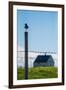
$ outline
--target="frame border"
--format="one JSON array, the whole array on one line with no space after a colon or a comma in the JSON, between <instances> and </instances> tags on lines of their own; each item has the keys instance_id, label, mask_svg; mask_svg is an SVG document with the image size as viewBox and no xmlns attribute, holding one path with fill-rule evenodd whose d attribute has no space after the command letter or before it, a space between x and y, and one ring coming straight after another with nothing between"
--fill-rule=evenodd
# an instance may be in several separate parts
<instances>
[{"instance_id":1,"label":"frame border","mask_svg":"<svg viewBox=\"0 0 66 90\"><path fill-rule=\"evenodd\" d=\"M21 2L16 2L10 1L8 2L9 6L9 64L8 62L9 66L9 86L7 87L12 88L21 88L34 87L38 87L47 86L51 86L64 85L64 5L58 4L54 4L40 3L35 3ZM29 6L33 6L46 7L52 7L57 8L55 7L59 8L62 8L62 82L60 83L61 82L57 83L47 83L39 84L41 83L37 84L33 84L19 85L13 85L13 5L22 5L27 6L25 5Z\"/></svg>"}]
</instances>

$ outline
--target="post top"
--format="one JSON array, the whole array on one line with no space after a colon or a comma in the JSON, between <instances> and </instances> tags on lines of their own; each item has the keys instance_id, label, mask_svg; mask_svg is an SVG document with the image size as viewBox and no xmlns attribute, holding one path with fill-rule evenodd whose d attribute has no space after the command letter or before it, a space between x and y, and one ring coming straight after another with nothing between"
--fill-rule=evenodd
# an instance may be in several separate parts
<instances>
[{"instance_id":1,"label":"post top","mask_svg":"<svg viewBox=\"0 0 66 90\"><path fill-rule=\"evenodd\" d=\"M27 24L28 23L25 23L25 27L23 28L28 29L29 28Z\"/></svg>"}]
</instances>

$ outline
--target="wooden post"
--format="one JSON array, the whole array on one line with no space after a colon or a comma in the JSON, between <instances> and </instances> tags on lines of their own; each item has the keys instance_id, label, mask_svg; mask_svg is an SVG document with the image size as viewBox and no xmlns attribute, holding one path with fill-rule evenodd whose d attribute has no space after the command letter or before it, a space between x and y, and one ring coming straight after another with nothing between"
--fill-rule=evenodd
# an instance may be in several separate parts
<instances>
[{"instance_id":1,"label":"wooden post","mask_svg":"<svg viewBox=\"0 0 66 90\"><path fill-rule=\"evenodd\" d=\"M29 32L25 31L25 79L28 79L28 33Z\"/></svg>"}]
</instances>

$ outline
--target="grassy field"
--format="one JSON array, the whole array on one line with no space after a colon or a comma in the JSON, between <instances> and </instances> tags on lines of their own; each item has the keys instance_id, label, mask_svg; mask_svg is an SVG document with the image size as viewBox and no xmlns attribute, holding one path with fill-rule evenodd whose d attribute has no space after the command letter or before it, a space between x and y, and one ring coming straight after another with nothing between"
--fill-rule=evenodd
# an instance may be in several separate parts
<instances>
[{"instance_id":1,"label":"grassy field","mask_svg":"<svg viewBox=\"0 0 66 90\"><path fill-rule=\"evenodd\" d=\"M34 68L29 68L28 74L29 72L28 78L31 79L39 79L50 78L54 78L58 77L57 71L58 73L57 67L32 67ZM24 76L25 71L24 68L18 68L17 73L17 78L18 80L22 80L23 79L24 81L25 75Z\"/></svg>"}]
</instances>

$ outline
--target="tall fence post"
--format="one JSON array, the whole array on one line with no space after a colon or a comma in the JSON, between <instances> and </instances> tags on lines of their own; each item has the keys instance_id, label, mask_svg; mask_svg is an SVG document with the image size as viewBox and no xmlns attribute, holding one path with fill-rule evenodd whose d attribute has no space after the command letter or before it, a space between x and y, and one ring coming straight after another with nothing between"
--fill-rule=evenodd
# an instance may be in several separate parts
<instances>
[{"instance_id":1,"label":"tall fence post","mask_svg":"<svg viewBox=\"0 0 66 90\"><path fill-rule=\"evenodd\" d=\"M25 34L25 79L28 79L28 31L27 33L28 26L26 26L28 24L25 24L25 29L26 29Z\"/></svg>"}]
</instances>

